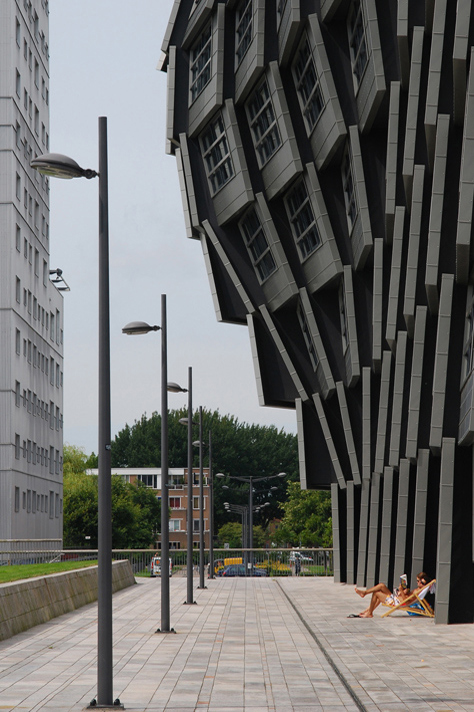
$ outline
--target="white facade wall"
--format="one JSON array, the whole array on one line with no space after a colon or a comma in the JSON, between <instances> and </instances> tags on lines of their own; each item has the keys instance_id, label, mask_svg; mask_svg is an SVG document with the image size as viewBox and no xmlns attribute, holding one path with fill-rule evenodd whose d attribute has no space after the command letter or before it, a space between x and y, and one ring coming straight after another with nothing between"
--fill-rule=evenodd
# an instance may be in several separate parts
<instances>
[{"instance_id":1,"label":"white facade wall","mask_svg":"<svg viewBox=\"0 0 474 712\"><path fill-rule=\"evenodd\" d=\"M49 181L29 166L35 156L49 151L49 85L48 0L2 0L0 8L0 539L29 539L62 538L62 434L63 412L63 299L61 293L49 279Z\"/></svg>"}]
</instances>

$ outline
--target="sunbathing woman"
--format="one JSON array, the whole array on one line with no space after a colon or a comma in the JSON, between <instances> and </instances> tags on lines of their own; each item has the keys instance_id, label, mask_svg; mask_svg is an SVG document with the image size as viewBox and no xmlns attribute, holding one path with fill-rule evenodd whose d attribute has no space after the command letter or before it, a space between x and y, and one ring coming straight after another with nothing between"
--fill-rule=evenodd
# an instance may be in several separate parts
<instances>
[{"instance_id":1,"label":"sunbathing woman","mask_svg":"<svg viewBox=\"0 0 474 712\"><path fill-rule=\"evenodd\" d=\"M371 600L368 608L358 615L362 618L372 618L374 609L381 603L391 606L395 606L405 601L412 593L408 587L404 583L405 576L403 576L399 587L392 592L388 588L384 583L380 583L373 587L367 589L355 587L356 593L363 598L367 595L371 594ZM417 587L413 592L417 592L426 585L427 577L425 573L421 572L417 577Z\"/></svg>"}]
</instances>

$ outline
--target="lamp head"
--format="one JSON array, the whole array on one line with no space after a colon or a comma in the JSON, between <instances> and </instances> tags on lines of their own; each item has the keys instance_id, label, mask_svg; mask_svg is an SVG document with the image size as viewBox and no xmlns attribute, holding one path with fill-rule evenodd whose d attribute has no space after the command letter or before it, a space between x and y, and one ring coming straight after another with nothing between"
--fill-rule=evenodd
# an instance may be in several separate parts
<instances>
[{"instance_id":1,"label":"lamp head","mask_svg":"<svg viewBox=\"0 0 474 712\"><path fill-rule=\"evenodd\" d=\"M73 159L62 154L52 153L48 153L39 156L32 160L30 165L44 175L66 179L71 179L77 177L85 177L89 179L98 176L98 173L90 169L84 169Z\"/></svg>"},{"instance_id":2,"label":"lamp head","mask_svg":"<svg viewBox=\"0 0 474 712\"><path fill-rule=\"evenodd\" d=\"M128 324L122 328L122 333L129 335L140 335L149 333L151 331L158 331L161 327L156 325L152 326L144 322L139 321L135 321Z\"/></svg>"},{"instance_id":3,"label":"lamp head","mask_svg":"<svg viewBox=\"0 0 474 712\"><path fill-rule=\"evenodd\" d=\"M170 392L176 393L183 392L188 392L187 388L183 388L178 384L174 382L168 382L167 385L167 390Z\"/></svg>"}]
</instances>

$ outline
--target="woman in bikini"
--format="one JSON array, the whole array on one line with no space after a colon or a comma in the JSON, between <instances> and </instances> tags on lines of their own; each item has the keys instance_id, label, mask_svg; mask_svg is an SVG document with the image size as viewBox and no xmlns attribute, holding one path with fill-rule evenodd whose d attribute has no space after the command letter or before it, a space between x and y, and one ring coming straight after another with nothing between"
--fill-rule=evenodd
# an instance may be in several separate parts
<instances>
[{"instance_id":1,"label":"woman in bikini","mask_svg":"<svg viewBox=\"0 0 474 712\"><path fill-rule=\"evenodd\" d=\"M384 583L380 583L373 587L367 589L355 587L356 593L363 598L371 594L371 600L368 608L358 615L362 618L372 618L374 609L381 603L391 606L396 606L403 602L411 595L412 591L405 585L403 585L405 577L401 577L401 583L399 587L392 592L388 588ZM417 588L413 591L417 593L422 587L426 585L427 577L425 573L421 572L417 577Z\"/></svg>"}]
</instances>

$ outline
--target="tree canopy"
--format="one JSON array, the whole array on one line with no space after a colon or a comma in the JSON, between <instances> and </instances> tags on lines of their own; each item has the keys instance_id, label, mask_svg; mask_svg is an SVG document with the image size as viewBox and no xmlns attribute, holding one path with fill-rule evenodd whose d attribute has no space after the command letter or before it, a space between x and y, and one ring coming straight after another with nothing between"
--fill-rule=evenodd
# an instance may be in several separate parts
<instances>
[{"instance_id":1,"label":"tree canopy","mask_svg":"<svg viewBox=\"0 0 474 712\"><path fill-rule=\"evenodd\" d=\"M288 473L286 479L263 480L255 484L254 505L269 501L271 506L266 507L260 516L265 518L264 523L275 517L281 516L280 502L286 497L286 481L298 479L297 437L273 426L250 425L239 421L231 415L222 416L217 410L213 412L203 409L203 467L209 466L209 430L212 434L212 470L214 474L223 473L232 477L269 477L282 472ZM161 416L154 412L149 418L145 414L131 426L127 424L117 435L112 443L112 466L117 467L161 467ZM214 478L215 525L217 529L229 520L223 506L224 501L244 505L248 504L249 492L247 483L232 479ZM168 421L169 455L169 467L187 467L187 428L179 423L180 418L187 417L187 409L170 410ZM199 466L199 448L194 448L193 467ZM194 426L194 440L199 437L198 426ZM200 419L197 411L192 418L195 423Z\"/></svg>"},{"instance_id":2,"label":"tree canopy","mask_svg":"<svg viewBox=\"0 0 474 712\"><path fill-rule=\"evenodd\" d=\"M307 547L332 547L331 497L329 492L318 490L302 490L298 482L289 482L287 486L287 500L281 504L284 514L281 525L274 536L275 543Z\"/></svg>"},{"instance_id":3,"label":"tree canopy","mask_svg":"<svg viewBox=\"0 0 474 712\"><path fill-rule=\"evenodd\" d=\"M98 548L98 495L97 476L85 474L91 462L82 450L74 446L64 445L63 475L63 534L64 546L72 548ZM120 477L114 476L112 480L112 548L146 548L155 543L156 533L160 528L160 503L153 492L141 483L134 484L126 483Z\"/></svg>"}]
</instances>

